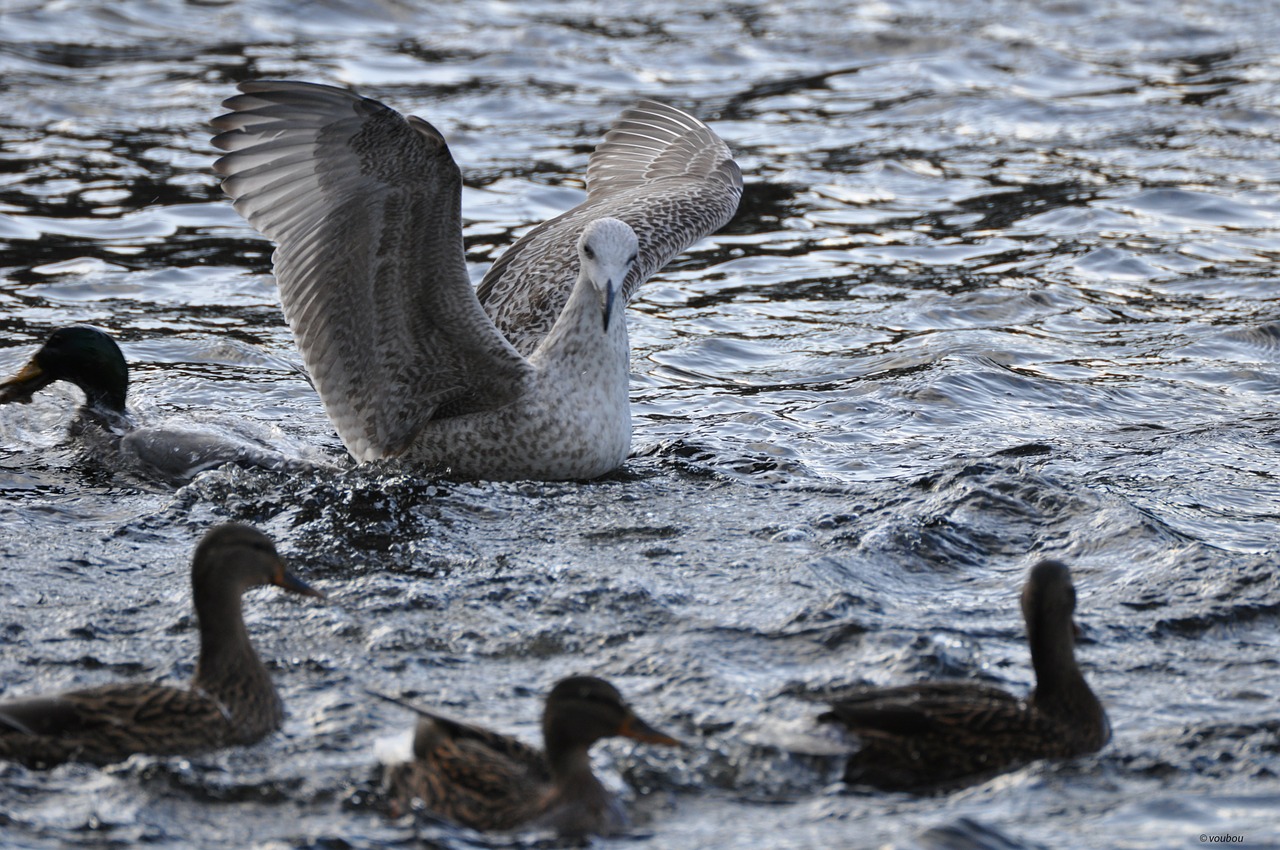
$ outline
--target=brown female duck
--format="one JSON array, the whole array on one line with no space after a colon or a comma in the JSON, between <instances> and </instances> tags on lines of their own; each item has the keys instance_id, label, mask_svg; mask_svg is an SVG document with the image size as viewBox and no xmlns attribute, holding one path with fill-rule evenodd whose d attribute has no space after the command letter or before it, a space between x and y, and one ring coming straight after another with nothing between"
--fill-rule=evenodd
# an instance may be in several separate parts
<instances>
[{"instance_id":1,"label":"brown female duck","mask_svg":"<svg viewBox=\"0 0 1280 850\"><path fill-rule=\"evenodd\" d=\"M819 720L844 724L862 740L862 748L846 763L845 782L893 790L943 790L972 782L1041 758L1068 758L1098 750L1110 739L1110 727L1104 709L1084 679L1074 655L1076 593L1067 566L1048 559L1031 568L1021 599L1037 686L1024 700L994 687L962 682L921 683L891 688L871 688L835 703Z\"/></svg>"},{"instance_id":2,"label":"brown female duck","mask_svg":"<svg viewBox=\"0 0 1280 850\"><path fill-rule=\"evenodd\" d=\"M406 811L416 802L435 815L478 830L549 829L570 837L612 833L626 825L626 816L619 803L591 772L589 749L601 737L620 736L658 745L683 746L679 741L653 728L635 714L612 685L596 677L574 676L558 682L547 697L542 723L546 753L506 736L414 708L422 715L415 732L413 760L389 767L385 781L394 814Z\"/></svg>"},{"instance_id":3,"label":"brown female duck","mask_svg":"<svg viewBox=\"0 0 1280 850\"><path fill-rule=\"evenodd\" d=\"M193 682L187 689L147 683L125 683L0 702L0 757L43 768L67 761L111 763L135 753L184 754L252 743L279 728L284 711L267 672L251 644L242 617L241 594L250 587L271 584L301 595L324 596L289 573L269 537L247 526L226 523L210 530L198 545L193 559L192 590L202 644Z\"/></svg>"}]
</instances>

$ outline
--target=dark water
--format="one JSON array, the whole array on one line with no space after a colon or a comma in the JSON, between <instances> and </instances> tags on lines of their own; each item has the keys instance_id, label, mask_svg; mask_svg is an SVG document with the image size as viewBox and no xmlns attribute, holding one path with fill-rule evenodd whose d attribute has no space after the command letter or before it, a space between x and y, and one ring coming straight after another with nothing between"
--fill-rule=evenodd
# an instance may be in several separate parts
<instances>
[{"instance_id":1,"label":"dark water","mask_svg":"<svg viewBox=\"0 0 1280 850\"><path fill-rule=\"evenodd\" d=\"M275 298L266 244L235 215L214 184L206 123L239 80L266 77L338 82L428 118L445 132L466 176L466 238L475 276L525 229L578 201L587 153L620 110L639 97L658 97L707 118L735 150L749 184L739 217L653 279L631 307L635 455L618 475L588 485L431 482L388 465L301 475L216 470L175 491L93 458L65 437L74 389L0 409L0 680L6 695L191 673L195 640L186 585L191 546L209 524L231 517L260 524L332 600L327 606L261 592L248 600L249 625L291 711L284 732L253 748L192 759L139 759L105 770L73 765L46 773L0 766L0 842L6 846L485 847L474 833L385 821L366 805L376 750L400 743L412 720L361 689L391 689L533 738L542 694L557 677L582 670L613 679L648 718L699 745L687 755L612 744L600 749L601 772L632 789L637 835L603 845L655 848L1201 846L1200 834L1243 836L1243 847L1280 845L1276 520L1280 515L1280 294L1273 268L1280 250L1280 13L1268 3L977 2L779 3L409 3L386 0L53 3L0 0L0 369L16 368L53 326L88 321L113 330L134 366L133 406L142 417L246 434L292 455L342 462L342 450L305 378ZM1050 553L1073 564L1080 590L1081 655L1116 729L1106 751L1067 765L1039 764L941 799L841 793L836 741L812 734L810 694L852 683L969 675L1021 690L1031 681L1015 599L1026 567Z\"/></svg>"}]
</instances>

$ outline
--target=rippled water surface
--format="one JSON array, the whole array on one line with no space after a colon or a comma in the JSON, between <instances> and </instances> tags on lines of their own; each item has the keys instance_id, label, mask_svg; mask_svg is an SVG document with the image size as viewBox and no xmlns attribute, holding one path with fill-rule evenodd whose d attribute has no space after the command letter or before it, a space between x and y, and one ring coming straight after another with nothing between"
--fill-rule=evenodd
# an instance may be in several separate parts
<instances>
[{"instance_id":1,"label":"rippled water surface","mask_svg":"<svg viewBox=\"0 0 1280 850\"><path fill-rule=\"evenodd\" d=\"M262 526L331 603L252 594L247 619L291 712L283 732L252 748L189 759L139 758L105 770L72 765L44 773L0 765L0 842L7 846L467 847L509 843L441 825L386 821L370 804L377 750L401 745L412 718L363 694L367 686L395 692L534 738L541 694L561 675L590 671L615 681L647 718L698 745L685 754L612 743L600 748L599 770L630 796L636 831L614 847L1200 847L1200 834L1242 836L1244 847L1280 845L1276 520L1280 514L1280 296L1273 268L1280 250L1280 11L1257 2L863 2L839 12L818 2L410 3L393 0L0 2L0 370L16 369L54 326L86 321L112 330L133 366L132 405L141 418L228 431L334 467L300 475L215 469L178 490L101 460L65 435L78 391L60 388L0 410L0 681L9 695L133 678L187 679L196 649L187 585L191 548L209 524L232 517ZM207 124L238 81L265 76L345 84L440 126L464 171L467 250L475 279L520 233L580 200L586 157L614 116L641 96L661 99L705 117L734 149L748 182L739 216L650 281L632 304L634 455L621 472L589 485L425 480L391 464L349 469L283 322L270 273L270 246L237 217L216 186ZM862 681L894 683L941 675L975 677L1021 691L1032 683L1016 598L1026 567L1047 554L1072 563L1080 592L1081 658L1114 723L1114 741L1098 755L1062 765L1039 764L943 798L848 793L837 780L841 741L813 732L814 695Z\"/></svg>"}]
</instances>

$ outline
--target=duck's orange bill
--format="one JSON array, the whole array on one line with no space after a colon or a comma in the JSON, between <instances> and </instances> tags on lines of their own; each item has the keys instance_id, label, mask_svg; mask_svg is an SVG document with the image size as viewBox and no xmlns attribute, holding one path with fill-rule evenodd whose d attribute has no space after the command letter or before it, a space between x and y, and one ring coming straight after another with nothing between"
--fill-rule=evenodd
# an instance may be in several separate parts
<instances>
[{"instance_id":1,"label":"duck's orange bill","mask_svg":"<svg viewBox=\"0 0 1280 850\"><path fill-rule=\"evenodd\" d=\"M326 598L324 594L290 573L281 566L273 579L271 583L293 593L321 598Z\"/></svg>"},{"instance_id":2,"label":"duck's orange bill","mask_svg":"<svg viewBox=\"0 0 1280 850\"><path fill-rule=\"evenodd\" d=\"M0 403L15 401L22 403L30 402L32 394L52 382L33 358L24 367L11 377L0 384Z\"/></svg>"},{"instance_id":3,"label":"duck's orange bill","mask_svg":"<svg viewBox=\"0 0 1280 850\"><path fill-rule=\"evenodd\" d=\"M647 743L686 748L687 746L683 742L657 730L634 714L629 714L619 728L616 735Z\"/></svg>"}]
</instances>

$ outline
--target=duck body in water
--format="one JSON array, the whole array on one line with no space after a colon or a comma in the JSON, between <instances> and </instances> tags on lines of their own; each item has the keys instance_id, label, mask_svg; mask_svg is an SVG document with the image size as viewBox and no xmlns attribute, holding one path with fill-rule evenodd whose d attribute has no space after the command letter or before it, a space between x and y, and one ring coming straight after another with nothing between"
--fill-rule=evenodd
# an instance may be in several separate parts
<instances>
[{"instance_id":1,"label":"duck body in water","mask_svg":"<svg viewBox=\"0 0 1280 850\"><path fill-rule=\"evenodd\" d=\"M559 681L547 697L542 722L545 751L483 728L456 721L410 706L422 716L415 731L413 760L390 766L384 780L394 814L418 808L468 827L480 830L546 829L568 837L612 834L627 825L623 807L592 773L589 750L601 738L616 736L667 746L683 746L679 741L657 730L638 717L612 685L592 676L574 676Z\"/></svg>"},{"instance_id":2,"label":"duck body in water","mask_svg":"<svg viewBox=\"0 0 1280 850\"><path fill-rule=\"evenodd\" d=\"M184 481L203 471L226 464L273 469L306 468L312 464L288 458L269 448L197 430L141 425L126 406L130 375L124 356L114 339L104 331L86 324L57 328L23 368L0 384L0 404L12 402L29 403L36 392L58 381L70 382L84 392L85 399L70 426L70 435L85 445L94 455L109 461L121 459L146 476L176 483Z\"/></svg>"},{"instance_id":3,"label":"duck body in water","mask_svg":"<svg viewBox=\"0 0 1280 850\"><path fill-rule=\"evenodd\" d=\"M845 782L889 790L946 791L1040 759L1070 758L1099 750L1110 739L1110 727L1105 710L1083 677L1074 654L1076 593L1067 566L1048 559L1032 567L1020 598L1037 685L1025 699L997 688L969 682L927 682L888 688L868 688L836 701L820 721L842 724L861 740L861 749L846 762Z\"/></svg>"},{"instance_id":4,"label":"duck body in water","mask_svg":"<svg viewBox=\"0 0 1280 850\"><path fill-rule=\"evenodd\" d=\"M319 597L323 595L288 572L270 539L249 526L230 523L210 529L196 548L192 569L192 593L200 635L200 651L193 681L188 689L152 683L111 684L48 696L33 696L0 701L0 758L45 768L71 760L102 764L120 761L136 753L160 755L189 754L255 742L279 728L285 714L268 672L251 644L242 616L241 594L254 586L273 585L293 593Z\"/></svg>"}]
</instances>

